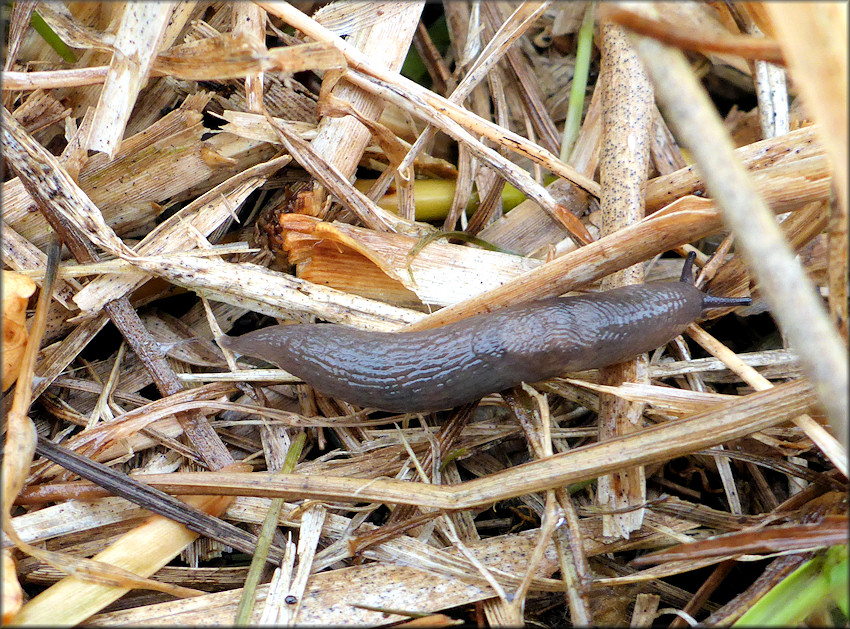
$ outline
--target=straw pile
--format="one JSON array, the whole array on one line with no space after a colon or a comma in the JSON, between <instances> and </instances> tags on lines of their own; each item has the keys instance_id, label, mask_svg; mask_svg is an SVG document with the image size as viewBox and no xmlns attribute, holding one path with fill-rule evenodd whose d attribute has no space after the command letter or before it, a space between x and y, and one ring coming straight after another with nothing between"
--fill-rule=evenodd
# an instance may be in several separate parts
<instances>
[{"instance_id":1,"label":"straw pile","mask_svg":"<svg viewBox=\"0 0 850 629\"><path fill-rule=\"evenodd\" d=\"M846 623L847 328L847 6L836 4L457 2L220 2L40 3L18 0L9 9L3 86L3 407L3 621L12 624L346 624L613 625L774 620ZM221 351L214 339L278 322L321 321L386 332L432 328L523 301L677 277L686 253L696 252L700 284L714 295L752 297L752 306L716 312L665 347L618 365L525 385L446 412L392 415L329 398L284 371ZM788 576L806 577L807 604L793 607Z\"/></svg>"}]
</instances>

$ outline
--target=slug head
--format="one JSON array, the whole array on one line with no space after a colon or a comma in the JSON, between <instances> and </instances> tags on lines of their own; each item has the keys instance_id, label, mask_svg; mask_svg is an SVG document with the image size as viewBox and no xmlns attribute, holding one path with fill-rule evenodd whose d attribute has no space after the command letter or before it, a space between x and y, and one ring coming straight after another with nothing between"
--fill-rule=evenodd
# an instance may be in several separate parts
<instances>
[{"instance_id":1,"label":"slug head","mask_svg":"<svg viewBox=\"0 0 850 629\"><path fill-rule=\"evenodd\" d=\"M751 305L752 301L750 297L719 297L704 293L702 307L703 311L711 309ZM693 285L695 284L693 269L696 253L692 251L687 254L686 259L684 263L680 279L681 282Z\"/></svg>"}]
</instances>

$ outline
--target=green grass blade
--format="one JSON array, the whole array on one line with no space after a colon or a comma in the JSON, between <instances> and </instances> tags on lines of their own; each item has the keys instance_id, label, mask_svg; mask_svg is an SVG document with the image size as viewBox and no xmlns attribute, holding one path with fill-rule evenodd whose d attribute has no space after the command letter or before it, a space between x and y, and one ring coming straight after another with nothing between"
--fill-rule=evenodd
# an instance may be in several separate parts
<instances>
[{"instance_id":1,"label":"green grass blade","mask_svg":"<svg viewBox=\"0 0 850 629\"><path fill-rule=\"evenodd\" d=\"M578 36L576 61L560 154L561 161L566 162L577 138L581 123L591 58L595 3L588 5Z\"/></svg>"},{"instance_id":2,"label":"green grass blade","mask_svg":"<svg viewBox=\"0 0 850 629\"><path fill-rule=\"evenodd\" d=\"M781 627L801 624L814 613L839 608L847 616L848 546L835 546L801 566L768 592L733 625L737 627Z\"/></svg>"},{"instance_id":3,"label":"green grass blade","mask_svg":"<svg viewBox=\"0 0 850 629\"><path fill-rule=\"evenodd\" d=\"M71 49L65 43L42 18L37 11L33 11L30 21L31 25L34 29L66 62L73 63L77 61L76 57Z\"/></svg>"}]
</instances>

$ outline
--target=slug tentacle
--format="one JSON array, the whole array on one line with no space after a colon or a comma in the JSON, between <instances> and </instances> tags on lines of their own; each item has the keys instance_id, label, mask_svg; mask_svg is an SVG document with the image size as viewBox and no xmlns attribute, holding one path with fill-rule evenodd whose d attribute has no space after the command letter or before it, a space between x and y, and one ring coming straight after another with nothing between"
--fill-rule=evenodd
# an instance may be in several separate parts
<instances>
[{"instance_id":1,"label":"slug tentacle","mask_svg":"<svg viewBox=\"0 0 850 629\"><path fill-rule=\"evenodd\" d=\"M602 367L661 346L683 332L688 325L699 318L706 309L747 304L749 300L708 296L693 285L693 256L689 255L680 281L630 286L590 295L547 299L508 307L434 329L412 332L385 333L362 331L335 324L301 324L269 327L237 337L220 337L221 345L238 353L266 360L292 373L325 394L362 406L397 412L430 411L453 407L525 382L535 382L568 372Z\"/></svg>"},{"instance_id":2,"label":"slug tentacle","mask_svg":"<svg viewBox=\"0 0 850 629\"><path fill-rule=\"evenodd\" d=\"M693 268L696 257L696 253L693 251L689 251L684 262L680 278L681 282L694 285L695 284L695 280L693 272Z\"/></svg>"},{"instance_id":3,"label":"slug tentacle","mask_svg":"<svg viewBox=\"0 0 850 629\"><path fill-rule=\"evenodd\" d=\"M703 299L703 310L732 307L746 306L751 305L752 299L748 297L722 297L710 295L705 292Z\"/></svg>"}]
</instances>

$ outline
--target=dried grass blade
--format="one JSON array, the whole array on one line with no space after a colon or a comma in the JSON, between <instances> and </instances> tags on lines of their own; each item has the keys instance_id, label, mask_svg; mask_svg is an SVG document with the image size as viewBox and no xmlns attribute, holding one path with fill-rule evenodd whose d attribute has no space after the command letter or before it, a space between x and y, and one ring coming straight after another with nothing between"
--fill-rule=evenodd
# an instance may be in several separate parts
<instances>
[{"instance_id":1,"label":"dried grass blade","mask_svg":"<svg viewBox=\"0 0 850 629\"><path fill-rule=\"evenodd\" d=\"M263 9L253 3L240 3L231 9L231 24L233 28L233 33L240 34L248 34L260 41L265 41L267 15ZM252 72L245 75L245 100L248 111L260 112L263 106L264 72Z\"/></svg>"},{"instance_id":2,"label":"dried grass blade","mask_svg":"<svg viewBox=\"0 0 850 629\"><path fill-rule=\"evenodd\" d=\"M20 609L23 603L23 591L18 581L16 573L16 565L11 550L4 548L2 552L2 586L0 586L0 607L2 607L2 623L6 625L10 622Z\"/></svg>"},{"instance_id":3,"label":"dried grass blade","mask_svg":"<svg viewBox=\"0 0 850 629\"><path fill-rule=\"evenodd\" d=\"M103 152L112 157L117 150L140 89L147 79L170 18L176 5L173 1L154 2L143 1L126 5L115 40L112 61L100 95L88 142L88 149Z\"/></svg>"},{"instance_id":4,"label":"dried grass blade","mask_svg":"<svg viewBox=\"0 0 850 629\"><path fill-rule=\"evenodd\" d=\"M848 161L847 122L848 98L847 60L848 36L846 25L848 14L846 4L808 4L802 3L774 4L769 2L764 4L788 62L790 74L807 108L813 115L817 123L816 130L836 166L838 196L846 220L848 205Z\"/></svg>"},{"instance_id":5,"label":"dried grass blade","mask_svg":"<svg viewBox=\"0 0 850 629\"><path fill-rule=\"evenodd\" d=\"M303 598L303 604L297 620L304 625L384 625L404 620L410 616L396 615L393 611L409 610L407 614L414 615L473 603L493 596L493 590L479 579L472 583L463 570L469 570L469 562L460 562L458 574L436 574L425 566L396 565L380 562L318 573L310 578ZM166 603L99 615L87 624L99 626L106 624L173 624L226 623L231 621L240 593L237 589L173 603ZM470 550L492 569L499 567L512 572L520 572L526 565L525 558L533 549L533 540L520 536L507 540L498 538L471 545ZM550 591L557 589L557 582L536 578L533 587L543 587ZM454 557L458 551L444 551L422 544L424 553L433 550ZM263 585L258 588L257 598L261 601L268 595L269 586ZM547 553L547 569L555 570L555 563ZM260 614L256 611L252 621L258 622Z\"/></svg>"},{"instance_id":6,"label":"dried grass blade","mask_svg":"<svg viewBox=\"0 0 850 629\"><path fill-rule=\"evenodd\" d=\"M40 379L33 392L34 397L40 396L76 357L79 353L106 324L110 320L105 314L79 325L60 342L50 354L39 361L36 366L36 372Z\"/></svg>"},{"instance_id":7,"label":"dried grass blade","mask_svg":"<svg viewBox=\"0 0 850 629\"><path fill-rule=\"evenodd\" d=\"M31 546L18 538L14 531L10 530L10 536L18 548L62 573L87 584L130 589L145 589L167 593L179 597L191 597L206 594L203 591L157 581L142 577L130 571L106 562L68 555ZM12 620L11 625L19 625L19 617ZM57 619L61 623L61 613Z\"/></svg>"},{"instance_id":8,"label":"dried grass blade","mask_svg":"<svg viewBox=\"0 0 850 629\"><path fill-rule=\"evenodd\" d=\"M650 218L578 249L519 276L499 287L482 293L473 298L443 309L406 328L410 330L435 327L483 312L523 301L557 296L672 248L712 233L720 227L720 215L711 202L693 197L681 200L669 208L670 214Z\"/></svg>"},{"instance_id":9,"label":"dried grass blade","mask_svg":"<svg viewBox=\"0 0 850 629\"><path fill-rule=\"evenodd\" d=\"M334 195L341 200L368 226L376 230L391 231L420 231L411 221L407 221L379 207L351 184L333 164L326 161L325 156L319 154L312 146L282 124L268 116L267 120L280 134L281 142L293 157Z\"/></svg>"},{"instance_id":10,"label":"dried grass blade","mask_svg":"<svg viewBox=\"0 0 850 629\"><path fill-rule=\"evenodd\" d=\"M753 368L746 364L732 351L696 324L691 324L686 331L692 338L711 354L720 359L736 374L758 391L770 389L773 385ZM830 434L807 414L794 418L794 423L813 441L844 476L848 476L848 458L846 449Z\"/></svg>"},{"instance_id":11,"label":"dried grass blade","mask_svg":"<svg viewBox=\"0 0 850 629\"><path fill-rule=\"evenodd\" d=\"M82 501L70 500L21 515L12 519L13 525L20 539L28 543L36 543L77 532L89 530L110 524L150 516L149 512L121 498L107 497L90 501ZM2 546L6 547L12 544L11 539L4 536Z\"/></svg>"},{"instance_id":12,"label":"dried grass blade","mask_svg":"<svg viewBox=\"0 0 850 629\"><path fill-rule=\"evenodd\" d=\"M203 403L209 403L232 390L232 385L218 383L183 390L162 399L151 402L121 415L110 421L101 423L67 439L63 444L63 449L75 452L92 460L106 460L118 451L132 447L132 438L134 434L151 424L181 411L203 407ZM49 476L38 464L32 472L31 482L40 480L45 476Z\"/></svg>"},{"instance_id":13,"label":"dried grass blade","mask_svg":"<svg viewBox=\"0 0 850 629\"><path fill-rule=\"evenodd\" d=\"M307 280L360 294L362 290L374 294L388 293L402 300L412 292L422 304L448 305L472 297L483 289L500 285L521 273L540 265L539 261L505 253L445 243L428 242L429 237L417 240L409 236L379 232L341 223L328 224L306 216L288 215L280 218L280 226L285 230L284 245L291 263L298 264L298 276ZM380 292L369 290L376 282L372 274L385 273L387 280ZM360 274L371 279L363 286L358 277L348 277L353 267ZM381 301L395 301L382 295Z\"/></svg>"},{"instance_id":14,"label":"dried grass blade","mask_svg":"<svg viewBox=\"0 0 850 629\"><path fill-rule=\"evenodd\" d=\"M337 49L328 44L320 42L268 49L252 35L234 33L195 41L177 46L162 52L155 60L154 67L159 73L183 80L202 81L240 78L247 74L271 70L283 72L298 72L312 70L340 69L346 67L345 58Z\"/></svg>"},{"instance_id":15,"label":"dried grass blade","mask_svg":"<svg viewBox=\"0 0 850 629\"><path fill-rule=\"evenodd\" d=\"M232 217L234 209L240 207L250 194L264 183L270 175L291 161L287 155L254 166L232 177L201 196L152 230L134 250L136 255L154 255L164 253L183 251L208 246L204 239L223 223ZM121 276L108 276L94 279L74 297L74 301L84 313L99 310L108 302L128 294L147 280L147 274L134 270Z\"/></svg>"},{"instance_id":16,"label":"dried grass blade","mask_svg":"<svg viewBox=\"0 0 850 629\"><path fill-rule=\"evenodd\" d=\"M160 516L154 516L144 524L122 536L108 548L95 556L93 560L113 565L144 577L150 576L174 558L197 537L197 533L191 532L185 527ZM100 585L82 582L74 577L66 577L28 602L15 618L15 624L40 626L61 624L71 626L81 623L107 605L124 595L130 589L122 586ZM189 505L214 515L221 513L230 502L229 498L188 496L185 500ZM57 619L57 610L62 610L62 617ZM144 548L148 552L138 552Z\"/></svg>"},{"instance_id":17,"label":"dried grass blade","mask_svg":"<svg viewBox=\"0 0 850 629\"><path fill-rule=\"evenodd\" d=\"M792 163L824 154L824 145L818 141L816 127L808 126L777 137L763 140L734 150L734 154L747 169L755 173L775 165ZM646 196L647 213L657 211L675 199L685 195L705 190L705 179L698 170L691 165L673 172L652 179L647 183Z\"/></svg>"},{"instance_id":18,"label":"dried grass blade","mask_svg":"<svg viewBox=\"0 0 850 629\"><path fill-rule=\"evenodd\" d=\"M246 626L253 612L257 587L268 556L268 552L278 525L280 513L284 503L282 499L275 499L271 501L258 538L258 542L254 551L237 610L234 622L235 626ZM290 447L280 473L292 473L301 453L306 440L306 433L301 432ZM279 561L285 561L282 556Z\"/></svg>"},{"instance_id":19,"label":"dried grass blade","mask_svg":"<svg viewBox=\"0 0 850 629\"><path fill-rule=\"evenodd\" d=\"M736 396L686 390L664 386L627 382L617 386L602 385L569 378L563 380L584 388L608 394L632 401L643 401L654 408L681 416L686 416L704 410L708 407L733 400Z\"/></svg>"},{"instance_id":20,"label":"dried grass blade","mask_svg":"<svg viewBox=\"0 0 850 629\"><path fill-rule=\"evenodd\" d=\"M424 6L424 0L417 0L389 8L382 3L370 5L372 18L366 21L358 20L348 37L348 44L378 67L399 70L407 54ZM316 138L311 142L311 148L325 159L327 163L337 169L346 181L350 181L370 139L370 132L351 117L338 119L322 118L319 122ZM329 90L333 96L348 102L366 117L376 121L387 104L379 98L345 81L331 85L331 81L326 81L322 92ZM350 12L357 12L355 4L341 10ZM328 41L327 43L335 46L335 42ZM320 101L325 99L320 92Z\"/></svg>"},{"instance_id":21,"label":"dried grass blade","mask_svg":"<svg viewBox=\"0 0 850 629\"><path fill-rule=\"evenodd\" d=\"M743 554L766 554L779 552L796 551L846 544L848 520L846 515L825 516L821 521L815 522L773 526L755 530L744 530L676 546L660 551L638 557L631 563L635 565L647 565L672 561L684 561L733 556Z\"/></svg>"},{"instance_id":22,"label":"dried grass blade","mask_svg":"<svg viewBox=\"0 0 850 629\"><path fill-rule=\"evenodd\" d=\"M2 361L2 382L0 389L5 392L14 384L22 368L22 359L26 353L29 334L26 325L26 312L29 299L37 289L35 282L25 276L14 272L2 270L2 306L0 328L2 332L3 346Z\"/></svg>"},{"instance_id":23,"label":"dried grass blade","mask_svg":"<svg viewBox=\"0 0 850 629\"><path fill-rule=\"evenodd\" d=\"M396 329L401 325L420 319L423 315L416 311L390 306L376 301L347 294L249 263L238 264L206 259L180 260L151 257L127 257L127 261L138 268L216 300L248 307L268 315L289 318L311 314L332 322L354 325L367 329L386 330Z\"/></svg>"},{"instance_id":24,"label":"dried grass blade","mask_svg":"<svg viewBox=\"0 0 850 629\"><path fill-rule=\"evenodd\" d=\"M205 164L197 147L205 130L200 111L209 101L211 94L201 93L186 98L182 106L161 118L143 131L123 140L121 148L111 162L103 153L84 159L86 151L79 146L90 116L85 117L80 129L59 159L65 166L66 170L101 211L106 222L117 230L127 229L138 221L146 222L157 215L156 204L214 177L216 173ZM39 248L45 245L46 220L37 213L35 202L18 178L3 183L3 219ZM223 153L228 152L214 137L209 144ZM143 152L145 157L143 164L137 160ZM137 200L128 205L128 197Z\"/></svg>"},{"instance_id":25,"label":"dried grass blade","mask_svg":"<svg viewBox=\"0 0 850 629\"><path fill-rule=\"evenodd\" d=\"M600 17L610 20L640 34L652 37L664 43L681 49L731 54L750 59L759 59L784 66L785 60L777 40L747 35L738 35L728 34L724 36L699 34L666 20L654 19L620 6L602 5Z\"/></svg>"},{"instance_id":26,"label":"dried grass blade","mask_svg":"<svg viewBox=\"0 0 850 629\"><path fill-rule=\"evenodd\" d=\"M2 91L26 91L40 89L54 89L83 86L101 83L105 80L109 66L95 66L91 67L63 70L42 71L30 72L12 71L4 72Z\"/></svg>"},{"instance_id":27,"label":"dried grass blade","mask_svg":"<svg viewBox=\"0 0 850 629\"><path fill-rule=\"evenodd\" d=\"M515 42L549 6L550 2L523 2L501 26L476 59L473 65L462 80L453 91L449 97L452 102L460 103L467 98L475 86L481 82ZM436 128L429 125L420 135L398 167L401 172L412 165L417 156L436 134Z\"/></svg>"},{"instance_id":28,"label":"dried grass blade","mask_svg":"<svg viewBox=\"0 0 850 629\"><path fill-rule=\"evenodd\" d=\"M195 473L177 473L166 475L147 475L142 481L169 492L205 495L211 493L280 497L295 496L320 500L377 501L453 510L488 505L493 502L595 478L612 470L666 460L742 437L790 420L795 416L816 407L816 397L807 382L800 380L776 386L770 390L751 394L679 421L658 425L633 434L579 448L541 460L523 464L486 477L451 486L439 486L380 478L364 479L326 476L298 475Z\"/></svg>"},{"instance_id":29,"label":"dried grass blade","mask_svg":"<svg viewBox=\"0 0 850 629\"><path fill-rule=\"evenodd\" d=\"M39 1L36 0L21 0L12 6L8 27L8 40L6 56L4 63L4 70L8 71L13 66L17 56L18 51L25 35L30 25L30 20L34 10Z\"/></svg>"},{"instance_id":30,"label":"dried grass blade","mask_svg":"<svg viewBox=\"0 0 850 629\"><path fill-rule=\"evenodd\" d=\"M31 197L41 204L52 207L82 235L99 247L116 256L129 251L123 242L106 223L101 212L74 180L69 175L57 159L36 142L4 108L3 113L3 145L5 149L5 158L17 175Z\"/></svg>"},{"instance_id":31,"label":"dried grass blade","mask_svg":"<svg viewBox=\"0 0 850 629\"><path fill-rule=\"evenodd\" d=\"M354 70L347 71L346 75L352 83L367 89L378 84L362 80L356 72L367 74L384 83L391 94L398 92L405 107L408 98L415 97L424 103L431 122L445 130L445 115L457 124L464 125L470 132L479 133L498 144L523 154L547 168L556 174L569 180L597 196L599 192L598 184L561 162L558 158L522 137L477 116L394 72L381 68L374 64L359 51L287 3L280 2L257 2L270 13L276 15L314 39L334 43L345 55L349 64ZM504 168L508 162L484 150L496 168ZM472 141L471 146L485 148L476 141ZM528 186L519 185L525 191ZM419 109L418 114L427 113ZM533 185L530 190L536 189Z\"/></svg>"},{"instance_id":32,"label":"dried grass blade","mask_svg":"<svg viewBox=\"0 0 850 629\"><path fill-rule=\"evenodd\" d=\"M2 232L2 242L0 242L3 263L18 271L41 270L41 276L46 266L46 256L42 251L28 240L19 234L4 221L0 221L0 232ZM52 296L68 310L75 308L72 301L73 295L81 286L74 281L57 280Z\"/></svg>"},{"instance_id":33,"label":"dried grass blade","mask_svg":"<svg viewBox=\"0 0 850 629\"><path fill-rule=\"evenodd\" d=\"M62 41L75 48L88 49L92 48L112 51L114 46L115 38L114 34L110 32L102 32L88 26L77 20L71 12L64 4L56 3L46 3L39 7L39 13L44 20Z\"/></svg>"},{"instance_id":34,"label":"dried grass blade","mask_svg":"<svg viewBox=\"0 0 850 629\"><path fill-rule=\"evenodd\" d=\"M108 467L67 450L44 439L40 439L36 449L37 453L61 465L65 468L103 487L115 495L120 496L168 519L186 526L189 530L211 537L245 552L253 552L256 542L255 536L190 506L175 498ZM246 464L234 464L230 469L234 471L250 472ZM278 561L282 558L282 551L276 548L270 553L272 558Z\"/></svg>"},{"instance_id":35,"label":"dried grass blade","mask_svg":"<svg viewBox=\"0 0 850 629\"><path fill-rule=\"evenodd\" d=\"M308 506L302 515L302 519L297 550L298 562L295 574L286 596L283 600L284 606L279 607L277 622L291 626L295 626L304 598L313 565L317 547L326 515L326 508L318 503ZM293 595L298 602L294 605L290 604Z\"/></svg>"}]
</instances>

